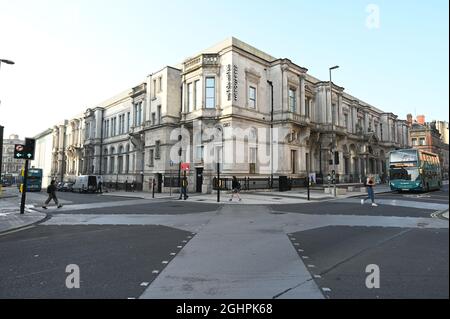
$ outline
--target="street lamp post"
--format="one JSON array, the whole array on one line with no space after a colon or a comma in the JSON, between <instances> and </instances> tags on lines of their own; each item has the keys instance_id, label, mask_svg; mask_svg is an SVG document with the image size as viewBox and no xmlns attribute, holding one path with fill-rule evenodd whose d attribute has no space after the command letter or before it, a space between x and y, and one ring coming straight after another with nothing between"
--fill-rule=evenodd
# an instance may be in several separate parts
<instances>
[{"instance_id":1,"label":"street lamp post","mask_svg":"<svg viewBox=\"0 0 450 319\"><path fill-rule=\"evenodd\" d=\"M332 86L331 71L340 67L336 65L337 66L330 67L329 70L329 75L330 95L330 100L331 118L332 138L331 148L332 160L332 165L334 174L332 174L333 188L333 196L336 197L336 182L335 178L336 174L335 149L335 141L334 120L334 111L332 101Z\"/></svg>"},{"instance_id":2,"label":"street lamp post","mask_svg":"<svg viewBox=\"0 0 450 319\"><path fill-rule=\"evenodd\" d=\"M0 196L2 192L2 182L3 180L1 176L2 176L2 168L3 162L2 164L3 150L3 137L4 127L0 125ZM1 64L3 63L11 65L15 64L13 61L5 59L0 59L0 70L1 68Z\"/></svg>"}]
</instances>

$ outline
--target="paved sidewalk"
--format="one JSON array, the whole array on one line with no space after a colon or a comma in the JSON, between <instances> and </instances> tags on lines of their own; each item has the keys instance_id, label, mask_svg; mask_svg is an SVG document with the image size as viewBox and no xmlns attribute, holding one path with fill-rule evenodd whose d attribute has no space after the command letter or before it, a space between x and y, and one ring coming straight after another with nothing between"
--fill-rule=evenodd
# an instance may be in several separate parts
<instances>
[{"instance_id":1,"label":"paved sidewalk","mask_svg":"<svg viewBox=\"0 0 450 319\"><path fill-rule=\"evenodd\" d=\"M32 210L26 209L25 213L21 215L19 210L13 210L7 211L2 209L0 212L0 234L21 228L26 227L41 221L45 219L47 215L45 213L39 212Z\"/></svg>"},{"instance_id":2,"label":"paved sidewalk","mask_svg":"<svg viewBox=\"0 0 450 319\"><path fill-rule=\"evenodd\" d=\"M20 214L20 198L18 194L16 189L8 188L5 192L5 187L2 197L0 197L0 234L21 228L23 228L38 222L46 218L47 214L31 209L32 205L25 205L25 210L24 214Z\"/></svg>"},{"instance_id":3,"label":"paved sidewalk","mask_svg":"<svg viewBox=\"0 0 450 319\"><path fill-rule=\"evenodd\" d=\"M274 191L242 191L240 194L243 200L240 202L235 198L230 203L231 192L227 191L221 191L220 196L220 202L224 204L247 204L251 205L274 204L295 204L308 203L306 189L302 188L284 192ZM115 191L102 194L108 196L131 197L159 200L163 199L172 200L177 200L180 195L177 193L172 193L171 197L169 193L155 193L154 199L151 192L133 192ZM193 193L189 195L188 201L191 201L205 203L217 203L217 193L215 192L209 194ZM310 192L310 201L317 201L332 200L335 199L331 194L324 193L324 190L312 189ZM336 199L348 198L353 197L366 196L367 192L354 191L356 192L348 192L342 195L337 195ZM374 190L376 194L390 192L390 187L386 184L382 185L377 185Z\"/></svg>"}]
</instances>

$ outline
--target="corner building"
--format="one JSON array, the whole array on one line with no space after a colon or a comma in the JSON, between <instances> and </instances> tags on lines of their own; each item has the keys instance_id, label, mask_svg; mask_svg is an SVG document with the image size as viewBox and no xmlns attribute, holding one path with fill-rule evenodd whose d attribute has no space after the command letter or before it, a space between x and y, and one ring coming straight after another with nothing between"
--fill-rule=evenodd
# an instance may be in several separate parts
<instances>
[{"instance_id":1,"label":"corner building","mask_svg":"<svg viewBox=\"0 0 450 319\"><path fill-rule=\"evenodd\" d=\"M230 38L187 59L179 65L165 68L148 76L142 83L95 107L88 109L83 117L54 128L60 130L70 128L71 133L83 130L75 144L62 145L66 160L72 154L72 164L66 163L55 152L55 171L66 170L65 177L86 174L103 175L106 184L123 189L125 183L135 181L140 189L148 192L154 179L157 191L168 191L170 181L178 178L178 162L189 162L191 167L188 175L190 192L211 193L213 178L216 174L216 162L220 162L220 171L222 177L266 177L275 176L303 177L310 173L315 173L318 181L331 172L332 145L335 145L336 174L339 182L359 182L366 174L377 174L381 177L385 176L387 155L390 150L408 147L408 124L392 113L383 111L344 92L344 88L333 83L331 93L329 81L322 81L308 74L308 70L287 59L277 59L235 38Z\"/></svg>"}]
</instances>

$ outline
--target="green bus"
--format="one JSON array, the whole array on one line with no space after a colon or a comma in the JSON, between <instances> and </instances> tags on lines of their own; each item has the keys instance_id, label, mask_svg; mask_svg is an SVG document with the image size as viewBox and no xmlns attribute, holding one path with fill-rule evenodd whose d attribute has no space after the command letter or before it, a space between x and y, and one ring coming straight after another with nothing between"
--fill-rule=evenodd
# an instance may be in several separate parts
<instances>
[{"instance_id":1,"label":"green bus","mask_svg":"<svg viewBox=\"0 0 450 319\"><path fill-rule=\"evenodd\" d=\"M389 152L389 177L391 190L400 191L428 191L438 189L440 189L442 184L442 179L440 163L438 155L426 151L414 149L402 149Z\"/></svg>"},{"instance_id":2,"label":"green bus","mask_svg":"<svg viewBox=\"0 0 450 319\"><path fill-rule=\"evenodd\" d=\"M42 187L42 184L43 170L39 168L30 168L29 170L28 168L27 185L27 192L34 192L32 191L40 192ZM20 185L24 184L23 183L23 177L21 176L18 183L18 187L20 190Z\"/></svg>"}]
</instances>

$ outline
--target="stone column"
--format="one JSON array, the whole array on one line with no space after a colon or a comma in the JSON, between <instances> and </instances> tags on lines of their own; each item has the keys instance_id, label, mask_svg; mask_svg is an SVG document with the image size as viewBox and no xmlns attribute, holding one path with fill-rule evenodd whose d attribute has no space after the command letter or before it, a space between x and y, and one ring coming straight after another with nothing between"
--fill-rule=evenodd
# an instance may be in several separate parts
<instances>
[{"instance_id":1,"label":"stone column","mask_svg":"<svg viewBox=\"0 0 450 319\"><path fill-rule=\"evenodd\" d=\"M306 114L305 105L305 77L306 76L302 75L299 77L300 83L300 115L304 115L303 116Z\"/></svg>"},{"instance_id":2,"label":"stone column","mask_svg":"<svg viewBox=\"0 0 450 319\"><path fill-rule=\"evenodd\" d=\"M337 123L339 126L343 126L344 125L343 120L342 99L342 95L338 95L338 99L337 112L338 118Z\"/></svg>"}]
</instances>

